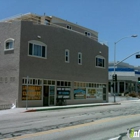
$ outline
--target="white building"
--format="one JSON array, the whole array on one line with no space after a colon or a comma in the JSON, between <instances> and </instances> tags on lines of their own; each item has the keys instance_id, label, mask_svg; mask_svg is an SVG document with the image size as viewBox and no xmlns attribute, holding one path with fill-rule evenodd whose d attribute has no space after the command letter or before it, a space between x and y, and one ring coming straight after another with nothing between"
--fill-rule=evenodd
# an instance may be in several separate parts
<instances>
[{"instance_id":1,"label":"white building","mask_svg":"<svg viewBox=\"0 0 140 140\"><path fill-rule=\"evenodd\" d=\"M121 94L122 93L136 91L134 92L139 92L139 89L137 88L138 84L138 77L140 77L140 66L136 67L132 65L130 65L127 63L121 62L123 63L118 64L115 69L115 74L117 74L116 91L117 95ZM114 62L110 62L109 65L109 70L108 68L109 74L108 76L109 80L109 90L107 90L111 93L113 93L113 83L112 76L114 73Z\"/></svg>"}]
</instances>

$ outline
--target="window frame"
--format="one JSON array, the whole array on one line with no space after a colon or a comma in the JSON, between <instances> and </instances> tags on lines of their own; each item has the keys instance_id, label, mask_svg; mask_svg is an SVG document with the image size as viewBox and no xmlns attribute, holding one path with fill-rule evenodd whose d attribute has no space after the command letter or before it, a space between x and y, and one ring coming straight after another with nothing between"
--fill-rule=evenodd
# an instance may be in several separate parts
<instances>
[{"instance_id":1,"label":"window frame","mask_svg":"<svg viewBox=\"0 0 140 140\"><path fill-rule=\"evenodd\" d=\"M70 61L70 51L67 49L65 49L65 61L67 63L71 62ZM66 52L68 52L68 56L66 53ZM68 61L67 59L68 57Z\"/></svg>"},{"instance_id":2,"label":"window frame","mask_svg":"<svg viewBox=\"0 0 140 140\"><path fill-rule=\"evenodd\" d=\"M78 64L81 65L82 65L82 53L80 52L78 52ZM79 62L80 59L80 64ZM80 58L79 56L80 54Z\"/></svg>"},{"instance_id":3,"label":"window frame","mask_svg":"<svg viewBox=\"0 0 140 140\"><path fill-rule=\"evenodd\" d=\"M45 59L47 59L47 45L44 43L40 41L35 40L32 40L28 41L28 56L33 57ZM41 56L35 55L34 52L35 54L34 49L35 46L33 45L41 46ZM43 47L45 47L45 55L43 58L42 54L43 56L42 51ZM30 44L32 44L32 51L31 49L32 53L33 54L30 54Z\"/></svg>"},{"instance_id":4,"label":"window frame","mask_svg":"<svg viewBox=\"0 0 140 140\"><path fill-rule=\"evenodd\" d=\"M105 64L106 61L104 57L99 55L98 54L95 58L95 66L98 68L106 68L106 62ZM102 59L103 61L103 62L102 66L97 65L97 59Z\"/></svg>"},{"instance_id":5,"label":"window frame","mask_svg":"<svg viewBox=\"0 0 140 140\"><path fill-rule=\"evenodd\" d=\"M15 39L11 38L9 38L5 40L4 43L4 51L7 51L14 50L15 43ZM8 43L12 42L10 43L12 43L12 48L8 47L10 48L6 49L7 42Z\"/></svg>"}]
</instances>

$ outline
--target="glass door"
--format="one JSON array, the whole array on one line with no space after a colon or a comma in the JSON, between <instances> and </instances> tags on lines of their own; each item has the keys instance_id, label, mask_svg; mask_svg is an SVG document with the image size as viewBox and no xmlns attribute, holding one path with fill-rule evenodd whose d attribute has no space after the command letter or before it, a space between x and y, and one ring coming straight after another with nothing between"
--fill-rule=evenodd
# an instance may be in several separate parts
<instances>
[{"instance_id":1,"label":"glass door","mask_svg":"<svg viewBox=\"0 0 140 140\"><path fill-rule=\"evenodd\" d=\"M49 86L49 105L51 106L55 105L55 86Z\"/></svg>"},{"instance_id":2,"label":"glass door","mask_svg":"<svg viewBox=\"0 0 140 140\"><path fill-rule=\"evenodd\" d=\"M44 86L44 90L43 99L43 106L48 106L49 104L48 99L49 101L49 86Z\"/></svg>"}]
</instances>

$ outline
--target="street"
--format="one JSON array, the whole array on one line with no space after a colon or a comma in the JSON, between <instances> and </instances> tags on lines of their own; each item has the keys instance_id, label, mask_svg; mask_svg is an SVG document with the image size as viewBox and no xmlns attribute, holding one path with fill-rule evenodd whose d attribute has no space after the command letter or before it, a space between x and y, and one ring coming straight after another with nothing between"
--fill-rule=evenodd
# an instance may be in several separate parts
<instances>
[{"instance_id":1,"label":"street","mask_svg":"<svg viewBox=\"0 0 140 140\"><path fill-rule=\"evenodd\" d=\"M78 108L73 109L55 110L48 111L32 112L25 113L21 112L11 113L0 113L0 139L18 139L27 140L32 139L36 140L40 139L49 140L83 140L87 139L92 140L106 140L114 138L121 140L129 139L126 135L127 129L135 128L140 126L140 100L136 101L125 101L120 104L122 105L100 106L96 107Z\"/></svg>"}]
</instances>

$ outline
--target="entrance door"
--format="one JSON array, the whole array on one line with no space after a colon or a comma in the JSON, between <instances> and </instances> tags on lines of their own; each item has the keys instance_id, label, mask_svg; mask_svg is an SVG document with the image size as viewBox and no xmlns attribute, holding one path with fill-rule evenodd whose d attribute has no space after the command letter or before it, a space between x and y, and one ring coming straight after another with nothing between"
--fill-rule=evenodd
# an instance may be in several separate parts
<instances>
[{"instance_id":1,"label":"entrance door","mask_svg":"<svg viewBox=\"0 0 140 140\"><path fill-rule=\"evenodd\" d=\"M55 105L55 86L49 86L49 105L51 106Z\"/></svg>"},{"instance_id":2,"label":"entrance door","mask_svg":"<svg viewBox=\"0 0 140 140\"><path fill-rule=\"evenodd\" d=\"M44 86L44 90L43 99L43 106L48 106L49 104L48 99L49 101L49 86Z\"/></svg>"}]
</instances>

